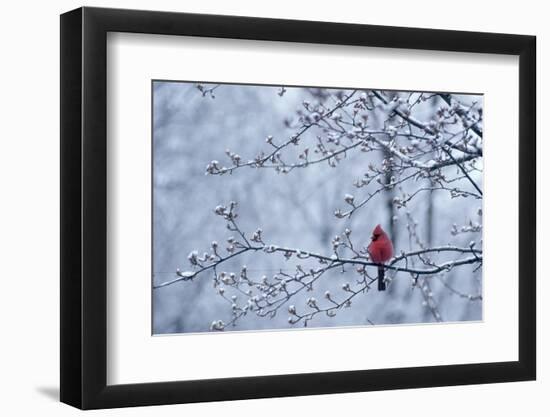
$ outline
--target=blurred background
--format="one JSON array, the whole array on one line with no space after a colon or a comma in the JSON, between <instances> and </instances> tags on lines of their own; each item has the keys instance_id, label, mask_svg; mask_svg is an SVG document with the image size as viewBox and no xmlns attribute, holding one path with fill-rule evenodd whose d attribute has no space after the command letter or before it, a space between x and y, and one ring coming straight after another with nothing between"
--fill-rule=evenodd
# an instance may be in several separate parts
<instances>
[{"instance_id":1,"label":"blurred background","mask_svg":"<svg viewBox=\"0 0 550 417\"><path fill-rule=\"evenodd\" d=\"M264 139L271 134L277 143L286 140L297 130L293 123L304 100L313 101L331 90L287 87L281 96L281 87L203 84L205 89L216 87L211 93L203 94L195 83L155 81L153 85L153 205L153 284L159 284L174 279L176 269L191 270L187 256L194 249L201 254L209 249L212 241L224 242L231 235L222 219L212 212L217 205L238 201L239 225L249 235L261 226L265 242L330 255L332 251L331 240L347 228L351 229L354 243L367 247L374 226L380 223L392 238L396 253L418 249L418 240L427 247L451 244L466 248L474 238L481 249L481 233L456 233L456 229L473 223L480 224L482 201L468 198L451 198L447 192L420 193L404 208L398 210L392 202L395 190L380 193L350 219L336 219L333 213L337 208L346 209L345 194L366 195L368 187L357 189L353 184L367 171L369 163L379 165L386 156L383 151L351 152L334 169L325 164L317 164L282 175L271 169L241 168L228 175L204 175L207 164L213 159L231 165L226 150L238 153L246 161L262 150L269 150ZM482 320L482 300L468 298L482 294L482 268L466 264L429 281L429 288L423 290L412 286L410 274L398 273L386 292L370 291L355 297L352 307L340 310L334 318L320 313L309 323L308 327L353 326L435 322L434 309L444 322ZM153 291L153 334L209 331L213 320L231 321L231 307L216 292L209 271L190 282L179 282ZM246 265L250 275L274 275L281 269L292 271L296 264L279 255L256 253L242 256L223 264L223 271L238 273L242 265ZM325 290L338 295L344 282L354 282L357 276L353 271L336 269L325 274L312 291L301 295L290 303L305 309L307 298L313 296L322 301ZM249 313L227 330L302 329L303 324L289 325L286 305L274 318L261 318ZM429 119L444 102L437 98L415 106L415 117ZM383 127L386 116L383 108L371 112L368 126ZM482 101L482 97L473 95L453 95L464 104ZM315 143L317 133L313 129L304 135L303 143ZM403 186L411 193L416 187L427 186L420 181ZM456 253L437 258L442 261L459 258ZM482 174L478 171L475 181L482 185ZM287 150L297 158L298 152L292 147ZM247 301L239 294L239 304ZM450 167L451 174L456 174L456 167Z\"/></svg>"}]
</instances>

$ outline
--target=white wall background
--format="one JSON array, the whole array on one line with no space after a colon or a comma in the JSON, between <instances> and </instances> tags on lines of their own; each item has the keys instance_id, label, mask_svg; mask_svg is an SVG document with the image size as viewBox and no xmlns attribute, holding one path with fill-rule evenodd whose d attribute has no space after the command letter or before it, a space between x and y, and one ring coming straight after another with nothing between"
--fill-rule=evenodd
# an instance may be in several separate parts
<instances>
[{"instance_id":1,"label":"white wall background","mask_svg":"<svg viewBox=\"0 0 550 417\"><path fill-rule=\"evenodd\" d=\"M83 4L76 1L65 0L53 2L9 2L3 5L0 28L1 64L0 114L2 122L0 176L3 197L0 206L0 258L1 262L0 311L2 338L0 349L0 410L3 415L21 415L39 412L43 415L75 415L78 411L57 402L58 395L59 215L59 14ZM550 29L546 22L543 2L528 0L508 4L465 0L457 3L447 3L440 0L412 2L405 0L372 3L343 0L332 2L284 0L265 2L250 0L206 0L190 2L158 0L89 1L88 6L117 7L335 21L389 25L534 34L538 36L539 201L538 253L540 259L550 248L550 220L541 214L550 208L549 193L543 193L543 185L550 175L550 169L541 157L550 146L541 139L550 132L541 119L549 110L541 98L550 95L550 85L541 75L548 72ZM184 414L196 416L226 415L293 415L304 413L320 416L344 413L348 415L442 415L448 416L513 414L546 415L549 407L546 394L550 388L550 362L544 353L549 351L550 329L546 323L550 308L544 301L550 287L539 267L538 382L306 397L101 411L95 415L167 416Z\"/></svg>"}]
</instances>

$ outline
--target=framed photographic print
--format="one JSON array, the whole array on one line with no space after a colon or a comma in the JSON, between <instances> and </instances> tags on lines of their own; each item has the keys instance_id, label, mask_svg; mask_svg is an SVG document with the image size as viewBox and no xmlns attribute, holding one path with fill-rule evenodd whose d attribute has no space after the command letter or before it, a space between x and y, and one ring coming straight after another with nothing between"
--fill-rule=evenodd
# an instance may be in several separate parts
<instances>
[{"instance_id":1,"label":"framed photographic print","mask_svg":"<svg viewBox=\"0 0 550 417\"><path fill-rule=\"evenodd\" d=\"M211 15L89 8L81 8L61 15L61 401L85 409L531 380L536 376L535 38L527 36Z\"/></svg>"}]
</instances>

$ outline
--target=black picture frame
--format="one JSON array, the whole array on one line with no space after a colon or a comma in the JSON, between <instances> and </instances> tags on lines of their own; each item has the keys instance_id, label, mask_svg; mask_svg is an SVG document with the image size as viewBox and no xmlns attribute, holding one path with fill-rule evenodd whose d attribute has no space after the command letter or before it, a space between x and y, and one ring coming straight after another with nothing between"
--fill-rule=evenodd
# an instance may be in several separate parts
<instances>
[{"instance_id":1,"label":"black picture frame","mask_svg":"<svg viewBox=\"0 0 550 417\"><path fill-rule=\"evenodd\" d=\"M532 380L536 378L536 63L536 38L532 36L273 19L83 7L61 15L61 309L61 401L82 409L89 409L322 394ZM107 366L107 181L106 40L108 32L121 32L329 44L515 55L519 57L519 331L519 361L404 368L315 373L119 385L106 384Z\"/></svg>"}]
</instances>

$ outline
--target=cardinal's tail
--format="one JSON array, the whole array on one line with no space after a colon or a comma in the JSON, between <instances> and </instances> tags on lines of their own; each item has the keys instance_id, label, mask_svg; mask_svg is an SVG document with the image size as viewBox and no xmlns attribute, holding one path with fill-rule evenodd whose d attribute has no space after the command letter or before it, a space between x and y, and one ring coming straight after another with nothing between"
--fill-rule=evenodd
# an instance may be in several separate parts
<instances>
[{"instance_id":1,"label":"cardinal's tail","mask_svg":"<svg viewBox=\"0 0 550 417\"><path fill-rule=\"evenodd\" d=\"M379 266L378 269L378 291L385 291L386 289L386 284L384 278L385 277L384 268L383 266Z\"/></svg>"}]
</instances>

